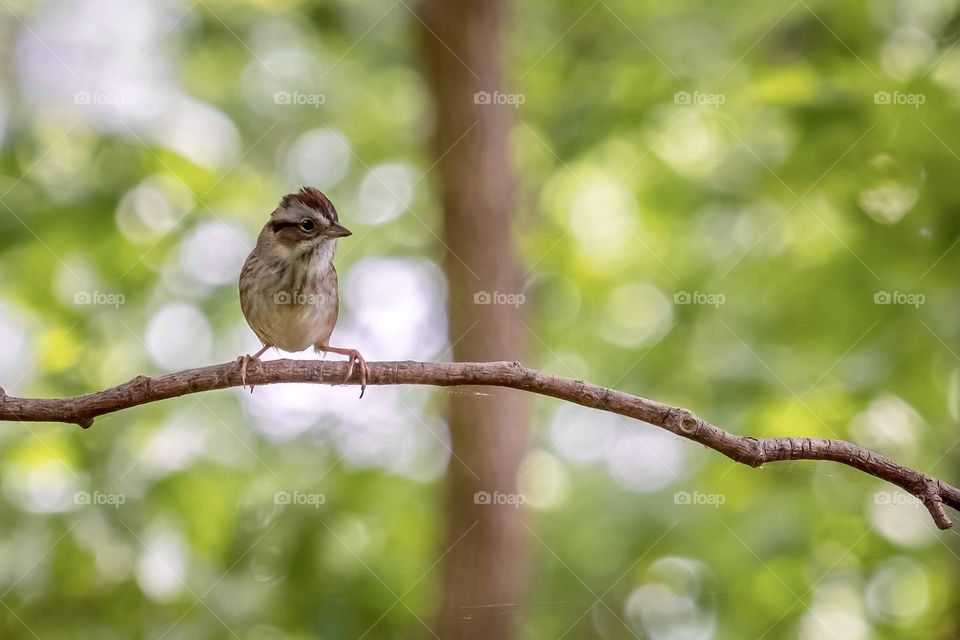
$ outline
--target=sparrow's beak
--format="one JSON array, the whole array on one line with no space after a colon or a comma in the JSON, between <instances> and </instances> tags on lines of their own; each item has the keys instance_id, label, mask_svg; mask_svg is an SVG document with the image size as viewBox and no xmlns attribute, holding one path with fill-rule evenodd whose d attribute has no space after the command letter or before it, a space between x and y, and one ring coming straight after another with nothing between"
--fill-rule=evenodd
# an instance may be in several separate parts
<instances>
[{"instance_id":1,"label":"sparrow's beak","mask_svg":"<svg viewBox=\"0 0 960 640\"><path fill-rule=\"evenodd\" d=\"M352 232L338 223L333 223L326 228L325 235L331 238L335 238L346 237L352 235Z\"/></svg>"}]
</instances>

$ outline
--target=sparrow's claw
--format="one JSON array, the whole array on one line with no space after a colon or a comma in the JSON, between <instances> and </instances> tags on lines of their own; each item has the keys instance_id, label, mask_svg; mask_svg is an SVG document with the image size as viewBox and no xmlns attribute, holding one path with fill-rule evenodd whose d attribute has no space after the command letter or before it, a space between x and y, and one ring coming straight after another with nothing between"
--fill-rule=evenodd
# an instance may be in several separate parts
<instances>
[{"instance_id":1,"label":"sparrow's claw","mask_svg":"<svg viewBox=\"0 0 960 640\"><path fill-rule=\"evenodd\" d=\"M364 394L367 382L367 367L365 361L358 351L354 351L353 356L351 359L351 366L349 372L352 375L353 360L355 359L359 365L360 369L361 383L361 391L360 396L361 400Z\"/></svg>"},{"instance_id":2,"label":"sparrow's claw","mask_svg":"<svg viewBox=\"0 0 960 640\"><path fill-rule=\"evenodd\" d=\"M348 371L346 375L345 382L349 382L352 377L355 361L355 356L351 353L348 360Z\"/></svg>"},{"instance_id":3,"label":"sparrow's claw","mask_svg":"<svg viewBox=\"0 0 960 640\"><path fill-rule=\"evenodd\" d=\"M259 363L260 356L267 350L268 346L264 346L256 355L244 355L238 358L237 362L240 366L240 370L242 387L247 387L246 378L248 367L251 362L255 362ZM253 393L254 389L254 385L250 385L250 392Z\"/></svg>"},{"instance_id":4,"label":"sparrow's claw","mask_svg":"<svg viewBox=\"0 0 960 640\"><path fill-rule=\"evenodd\" d=\"M240 367L240 371L242 387L246 388L246 375L249 363L252 358L249 354L238 357L237 363Z\"/></svg>"},{"instance_id":5,"label":"sparrow's claw","mask_svg":"<svg viewBox=\"0 0 960 640\"><path fill-rule=\"evenodd\" d=\"M349 382L352 378L355 363L359 365L361 381L361 392L359 397L362 398L365 391L367 380L367 369L365 361L358 350L351 349L347 351L349 365L346 377L345 382Z\"/></svg>"},{"instance_id":6,"label":"sparrow's claw","mask_svg":"<svg viewBox=\"0 0 960 640\"><path fill-rule=\"evenodd\" d=\"M361 382L361 389L360 398L363 397L366 387L368 375L367 367L365 361L358 350L335 347L327 345L319 345L318 350L325 352L331 352L347 356L349 365L345 380L345 384L349 382L352 378L355 364L359 365Z\"/></svg>"}]
</instances>

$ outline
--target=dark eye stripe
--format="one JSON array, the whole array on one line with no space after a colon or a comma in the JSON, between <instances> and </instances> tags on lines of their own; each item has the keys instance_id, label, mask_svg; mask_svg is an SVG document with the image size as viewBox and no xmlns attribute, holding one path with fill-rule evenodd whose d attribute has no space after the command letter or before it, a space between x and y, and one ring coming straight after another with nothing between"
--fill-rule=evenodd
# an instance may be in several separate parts
<instances>
[{"instance_id":1,"label":"dark eye stripe","mask_svg":"<svg viewBox=\"0 0 960 640\"><path fill-rule=\"evenodd\" d=\"M278 221L270 223L270 227L275 234L285 228L300 228L306 231L311 231L317 227L313 221L309 221L310 228L303 227L307 221L294 222L292 221Z\"/></svg>"},{"instance_id":2,"label":"dark eye stripe","mask_svg":"<svg viewBox=\"0 0 960 640\"><path fill-rule=\"evenodd\" d=\"M285 228L298 226L298 223L292 222L280 221L270 223L271 228L275 233Z\"/></svg>"}]
</instances>

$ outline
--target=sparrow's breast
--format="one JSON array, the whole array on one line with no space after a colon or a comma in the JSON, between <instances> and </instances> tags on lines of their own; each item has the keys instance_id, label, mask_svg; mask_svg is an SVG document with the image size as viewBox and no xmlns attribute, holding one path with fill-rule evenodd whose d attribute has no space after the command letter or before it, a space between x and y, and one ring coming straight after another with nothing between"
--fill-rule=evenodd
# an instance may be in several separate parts
<instances>
[{"instance_id":1,"label":"sparrow's breast","mask_svg":"<svg viewBox=\"0 0 960 640\"><path fill-rule=\"evenodd\" d=\"M336 271L330 263L325 269L322 265L312 264L268 268L264 265L251 267L264 271L256 279L259 284L241 291L241 305L249 324L263 343L290 352L297 352L319 344L326 344L336 323L339 307Z\"/></svg>"}]
</instances>

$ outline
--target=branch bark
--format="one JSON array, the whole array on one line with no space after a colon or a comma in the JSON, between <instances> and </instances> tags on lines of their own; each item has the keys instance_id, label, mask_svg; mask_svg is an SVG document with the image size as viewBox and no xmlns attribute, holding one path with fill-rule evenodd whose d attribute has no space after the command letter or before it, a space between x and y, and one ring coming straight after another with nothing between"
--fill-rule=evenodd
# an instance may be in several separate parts
<instances>
[{"instance_id":1,"label":"branch bark","mask_svg":"<svg viewBox=\"0 0 960 640\"><path fill-rule=\"evenodd\" d=\"M527 368L516 362L470 362L436 363L400 361L396 362L368 362L368 385L497 386L534 393L633 418L661 428L710 448L739 463L754 467L773 462L791 460L825 460L840 463L896 485L921 500L940 529L948 529L953 525L945 512L944 505L960 511L960 489L898 463L887 457L844 440L792 437L760 439L733 434L698 417L689 410L585 382L561 377ZM122 385L87 395L58 399L30 399L8 396L0 388L0 421L57 422L76 424L88 429L97 417L138 406L190 394L241 386L240 371L235 362L172 373L154 378L140 376ZM284 383L360 384L358 370L346 381L347 366L345 362L283 360L253 363L247 374L247 384L260 385Z\"/></svg>"}]
</instances>

